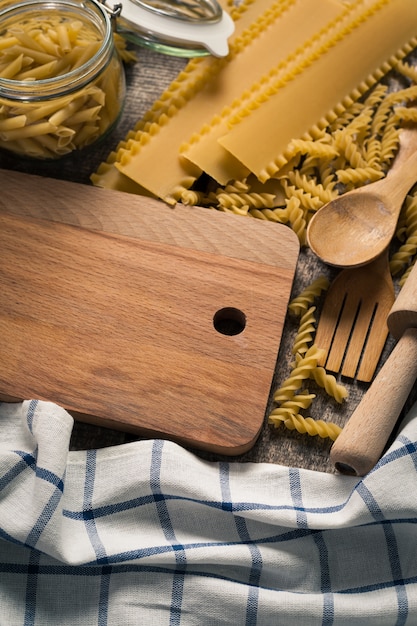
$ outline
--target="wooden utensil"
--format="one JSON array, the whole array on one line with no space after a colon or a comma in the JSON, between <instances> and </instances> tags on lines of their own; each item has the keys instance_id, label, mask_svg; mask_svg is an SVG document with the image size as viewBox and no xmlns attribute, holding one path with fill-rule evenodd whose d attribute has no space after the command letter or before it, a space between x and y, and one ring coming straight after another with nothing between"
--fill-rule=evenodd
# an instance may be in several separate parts
<instances>
[{"instance_id":1,"label":"wooden utensil","mask_svg":"<svg viewBox=\"0 0 417 626\"><path fill-rule=\"evenodd\" d=\"M336 469L343 473L363 476L373 468L381 456L406 400L415 382L417 375L417 265L415 265L391 310L388 319L389 330L398 341L390 355L332 447L331 452L331 459Z\"/></svg>"},{"instance_id":2,"label":"wooden utensil","mask_svg":"<svg viewBox=\"0 0 417 626\"><path fill-rule=\"evenodd\" d=\"M178 206L171 208L153 199L94 187L0 170L0 390L5 400L38 398L55 402L81 420L146 436L169 438L187 445L230 455L241 454L253 445L262 427L299 250L298 240L289 228L195 207Z\"/></svg>"},{"instance_id":3,"label":"wooden utensil","mask_svg":"<svg viewBox=\"0 0 417 626\"><path fill-rule=\"evenodd\" d=\"M387 317L395 299L394 287L389 268L388 257L386 252L371 263L362 267L342 270L332 283L327 293L319 319L315 340L318 347L322 348L325 352L320 364L330 371L340 373L344 376L366 382L372 379L388 335Z\"/></svg>"},{"instance_id":4,"label":"wooden utensil","mask_svg":"<svg viewBox=\"0 0 417 626\"><path fill-rule=\"evenodd\" d=\"M315 254L327 264L339 267L354 267L366 264L378 257L389 245L394 234L400 211L406 195L417 179L417 128L401 130L400 141L400 149L390 170L385 178L348 192L330 202L319 210L311 219L307 231L308 244Z\"/></svg>"},{"instance_id":5,"label":"wooden utensil","mask_svg":"<svg viewBox=\"0 0 417 626\"><path fill-rule=\"evenodd\" d=\"M320 363L329 370L367 383L372 379L388 334L386 318L394 301L394 289L389 268L387 249L394 232L405 195L417 178L417 129L403 129L400 136L400 149L388 174L384 179L347 193L323 206L310 221L307 237L310 247L321 260L328 264L347 268L338 275L328 291L317 329L316 344L326 351Z\"/></svg>"}]
</instances>

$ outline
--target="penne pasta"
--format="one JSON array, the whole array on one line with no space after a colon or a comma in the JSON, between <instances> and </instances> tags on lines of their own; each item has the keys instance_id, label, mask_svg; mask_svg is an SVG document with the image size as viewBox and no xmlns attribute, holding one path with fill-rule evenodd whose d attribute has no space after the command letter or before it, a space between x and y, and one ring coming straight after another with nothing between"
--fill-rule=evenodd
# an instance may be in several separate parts
<instances>
[{"instance_id":1,"label":"penne pasta","mask_svg":"<svg viewBox=\"0 0 417 626\"><path fill-rule=\"evenodd\" d=\"M17 39L20 44L24 46L29 50L33 50L38 52L43 53L44 51L41 45L26 31L21 28L15 28L10 31L13 36Z\"/></svg>"},{"instance_id":2,"label":"penne pasta","mask_svg":"<svg viewBox=\"0 0 417 626\"><path fill-rule=\"evenodd\" d=\"M55 132L57 130L55 126L49 122L41 122L37 124L32 124L21 128L17 128L6 130L0 131L0 139L5 142L18 140L29 137L34 137L38 135L41 135Z\"/></svg>"},{"instance_id":3,"label":"penne pasta","mask_svg":"<svg viewBox=\"0 0 417 626\"><path fill-rule=\"evenodd\" d=\"M100 47L100 42L95 42L87 45L84 49L80 49L79 53L75 62L72 69L75 69L80 67L93 57L98 51Z\"/></svg>"},{"instance_id":4,"label":"penne pasta","mask_svg":"<svg viewBox=\"0 0 417 626\"><path fill-rule=\"evenodd\" d=\"M53 61L25 71L17 73L14 78L17 80L38 80L47 78L53 75L58 62L57 60L53 60Z\"/></svg>"},{"instance_id":5,"label":"penne pasta","mask_svg":"<svg viewBox=\"0 0 417 626\"><path fill-rule=\"evenodd\" d=\"M60 97L61 98L46 102L40 102L35 104L30 107L26 106L19 109L15 109L15 114L20 114L25 113L29 124L39 121L41 119L48 119L50 122L50 117L56 112L68 105L73 100L73 96ZM81 102L82 98L80 98Z\"/></svg>"},{"instance_id":6,"label":"penne pasta","mask_svg":"<svg viewBox=\"0 0 417 626\"><path fill-rule=\"evenodd\" d=\"M66 105L60 108L49 117L49 121L57 126L61 125L65 122L81 108L84 106L86 98L84 97L80 97L74 100L73 100Z\"/></svg>"},{"instance_id":7,"label":"penne pasta","mask_svg":"<svg viewBox=\"0 0 417 626\"><path fill-rule=\"evenodd\" d=\"M79 35L83 27L83 23L79 20L74 20L68 23L68 33L70 38L73 43ZM85 38L87 38L87 35L85 35Z\"/></svg>"},{"instance_id":8,"label":"penne pasta","mask_svg":"<svg viewBox=\"0 0 417 626\"><path fill-rule=\"evenodd\" d=\"M72 139L76 132L76 130L70 127L64 126L60 126L54 131L54 135L57 137L59 146L60 145L67 145Z\"/></svg>"},{"instance_id":9,"label":"penne pasta","mask_svg":"<svg viewBox=\"0 0 417 626\"><path fill-rule=\"evenodd\" d=\"M62 141L62 138L57 138L53 136L49 135L42 135L38 137L31 141L36 141L39 145L47 149L52 157L54 154L61 156L71 153L75 148L74 144L69 140Z\"/></svg>"},{"instance_id":10,"label":"penne pasta","mask_svg":"<svg viewBox=\"0 0 417 626\"><path fill-rule=\"evenodd\" d=\"M17 44L18 44L18 40L16 37L12 36L8 37L0 38L0 51L6 49L7 49Z\"/></svg>"},{"instance_id":11,"label":"penne pasta","mask_svg":"<svg viewBox=\"0 0 417 626\"><path fill-rule=\"evenodd\" d=\"M58 138L50 134L41 135L36 138L36 142L42 147L43 147L47 150L52 154L57 153L59 147L58 142Z\"/></svg>"},{"instance_id":12,"label":"penne pasta","mask_svg":"<svg viewBox=\"0 0 417 626\"><path fill-rule=\"evenodd\" d=\"M26 125L27 121L27 117L24 115L20 115L16 116L3 119L0 119L0 131L8 131L14 129L22 128Z\"/></svg>"},{"instance_id":13,"label":"penne pasta","mask_svg":"<svg viewBox=\"0 0 417 626\"><path fill-rule=\"evenodd\" d=\"M87 146L95 142L101 134L100 130L98 126L93 124L85 124L79 131L76 135L74 139L74 143L78 146Z\"/></svg>"},{"instance_id":14,"label":"penne pasta","mask_svg":"<svg viewBox=\"0 0 417 626\"><path fill-rule=\"evenodd\" d=\"M20 53L14 60L7 64L2 65L0 71L0 78L12 79L21 71L23 63L24 55Z\"/></svg>"},{"instance_id":15,"label":"penne pasta","mask_svg":"<svg viewBox=\"0 0 417 626\"><path fill-rule=\"evenodd\" d=\"M107 107L111 108L110 107L109 102L109 94L105 92L106 86L105 84L102 88L95 86L90 86L86 91L93 101L103 106L106 104L106 98L107 100ZM117 86L115 86L116 93L118 91Z\"/></svg>"},{"instance_id":16,"label":"penne pasta","mask_svg":"<svg viewBox=\"0 0 417 626\"><path fill-rule=\"evenodd\" d=\"M40 44L44 52L59 58L60 53L58 44L51 39L47 34L41 32L37 38L38 43Z\"/></svg>"},{"instance_id":17,"label":"penne pasta","mask_svg":"<svg viewBox=\"0 0 417 626\"><path fill-rule=\"evenodd\" d=\"M67 27L63 22L57 25L56 30L58 38L58 43L61 50L65 53L71 51L72 47Z\"/></svg>"},{"instance_id":18,"label":"penne pasta","mask_svg":"<svg viewBox=\"0 0 417 626\"><path fill-rule=\"evenodd\" d=\"M32 158L45 158L45 156L52 157L54 152L51 152L43 145L38 141L38 138L25 138L20 140L16 141L19 153L23 154Z\"/></svg>"},{"instance_id":19,"label":"penne pasta","mask_svg":"<svg viewBox=\"0 0 417 626\"><path fill-rule=\"evenodd\" d=\"M9 49L9 53L15 55L22 54L26 55L32 59L38 64L44 64L57 59L53 55L40 51L33 49L29 47L18 44Z\"/></svg>"},{"instance_id":20,"label":"penne pasta","mask_svg":"<svg viewBox=\"0 0 417 626\"><path fill-rule=\"evenodd\" d=\"M80 46L75 46L71 51L63 55L60 55L56 69L56 75L65 73L69 71L74 68L75 63L80 55Z\"/></svg>"},{"instance_id":21,"label":"penne pasta","mask_svg":"<svg viewBox=\"0 0 417 626\"><path fill-rule=\"evenodd\" d=\"M75 113L68 120L67 118L67 122L70 126L79 124L80 123L95 121L99 118L99 114L102 108L102 107L98 106L94 106L96 107L85 108Z\"/></svg>"}]
</instances>

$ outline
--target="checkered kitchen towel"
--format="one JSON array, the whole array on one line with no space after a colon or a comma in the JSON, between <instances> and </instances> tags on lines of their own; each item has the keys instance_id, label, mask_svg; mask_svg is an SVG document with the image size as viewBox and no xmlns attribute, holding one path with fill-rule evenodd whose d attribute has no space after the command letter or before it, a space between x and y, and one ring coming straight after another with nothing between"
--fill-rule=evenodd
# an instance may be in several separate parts
<instances>
[{"instance_id":1,"label":"checkered kitchen towel","mask_svg":"<svg viewBox=\"0 0 417 626\"><path fill-rule=\"evenodd\" d=\"M154 440L131 443L107 449L76 452L67 451L73 420L65 411L49 403L30 401L15 405L0 404L0 626L56 626L275 625L293 626L417 625L417 404L410 412L396 441L375 469L363 479L266 464L214 463L203 461L174 443Z\"/></svg>"}]
</instances>

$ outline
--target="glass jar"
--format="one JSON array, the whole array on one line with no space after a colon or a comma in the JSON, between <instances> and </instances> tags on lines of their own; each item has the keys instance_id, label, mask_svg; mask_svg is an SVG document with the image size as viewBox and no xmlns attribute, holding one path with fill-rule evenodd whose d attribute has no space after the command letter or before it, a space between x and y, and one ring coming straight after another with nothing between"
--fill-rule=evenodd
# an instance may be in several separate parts
<instances>
[{"instance_id":1,"label":"glass jar","mask_svg":"<svg viewBox=\"0 0 417 626\"><path fill-rule=\"evenodd\" d=\"M122 63L115 48L110 18L104 6L94 0L67 0L53 1L23 0L18 3L0 2L0 147L18 154L39 159L55 159L91 144L104 136L115 126L122 111L125 95L125 78Z\"/></svg>"}]
</instances>

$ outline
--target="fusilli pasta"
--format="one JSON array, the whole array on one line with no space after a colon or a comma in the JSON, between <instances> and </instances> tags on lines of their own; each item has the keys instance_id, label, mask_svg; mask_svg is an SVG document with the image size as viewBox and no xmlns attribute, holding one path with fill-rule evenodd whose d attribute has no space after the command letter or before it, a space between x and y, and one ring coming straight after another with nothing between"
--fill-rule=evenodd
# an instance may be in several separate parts
<instances>
[{"instance_id":1,"label":"fusilli pasta","mask_svg":"<svg viewBox=\"0 0 417 626\"><path fill-rule=\"evenodd\" d=\"M289 413L288 415L274 414L273 411L269 417L269 422L277 427L281 421L289 430L296 430L302 434L306 433L312 436L318 436L322 438L328 438L335 441L342 430L342 428L333 422L327 422L323 420L315 420L310 417L304 417L299 414L293 414Z\"/></svg>"},{"instance_id":2,"label":"fusilli pasta","mask_svg":"<svg viewBox=\"0 0 417 626\"><path fill-rule=\"evenodd\" d=\"M304 381L309 379L312 370L317 367L318 362L322 357L325 352L313 344L299 360L296 365L292 370L289 377L285 380L279 389L274 393L274 401L277 403L292 399L296 392L301 388Z\"/></svg>"},{"instance_id":3,"label":"fusilli pasta","mask_svg":"<svg viewBox=\"0 0 417 626\"><path fill-rule=\"evenodd\" d=\"M319 297L323 291L327 290L329 286L329 282L328 278L324 276L320 276L311 283L310 285L291 301L288 307L291 312L298 317L304 314L318 296Z\"/></svg>"},{"instance_id":4,"label":"fusilli pasta","mask_svg":"<svg viewBox=\"0 0 417 626\"><path fill-rule=\"evenodd\" d=\"M324 388L327 394L331 396L339 403L340 403L348 397L348 392L345 386L339 384L334 376L326 372L326 370L322 367L318 367L311 370L311 374L310 375L320 387Z\"/></svg>"},{"instance_id":5,"label":"fusilli pasta","mask_svg":"<svg viewBox=\"0 0 417 626\"><path fill-rule=\"evenodd\" d=\"M315 325L316 321L314 315L315 307L310 307L302 316L297 334L293 345L292 352L295 355L303 355L307 352L308 348L312 341L315 331Z\"/></svg>"}]
</instances>

